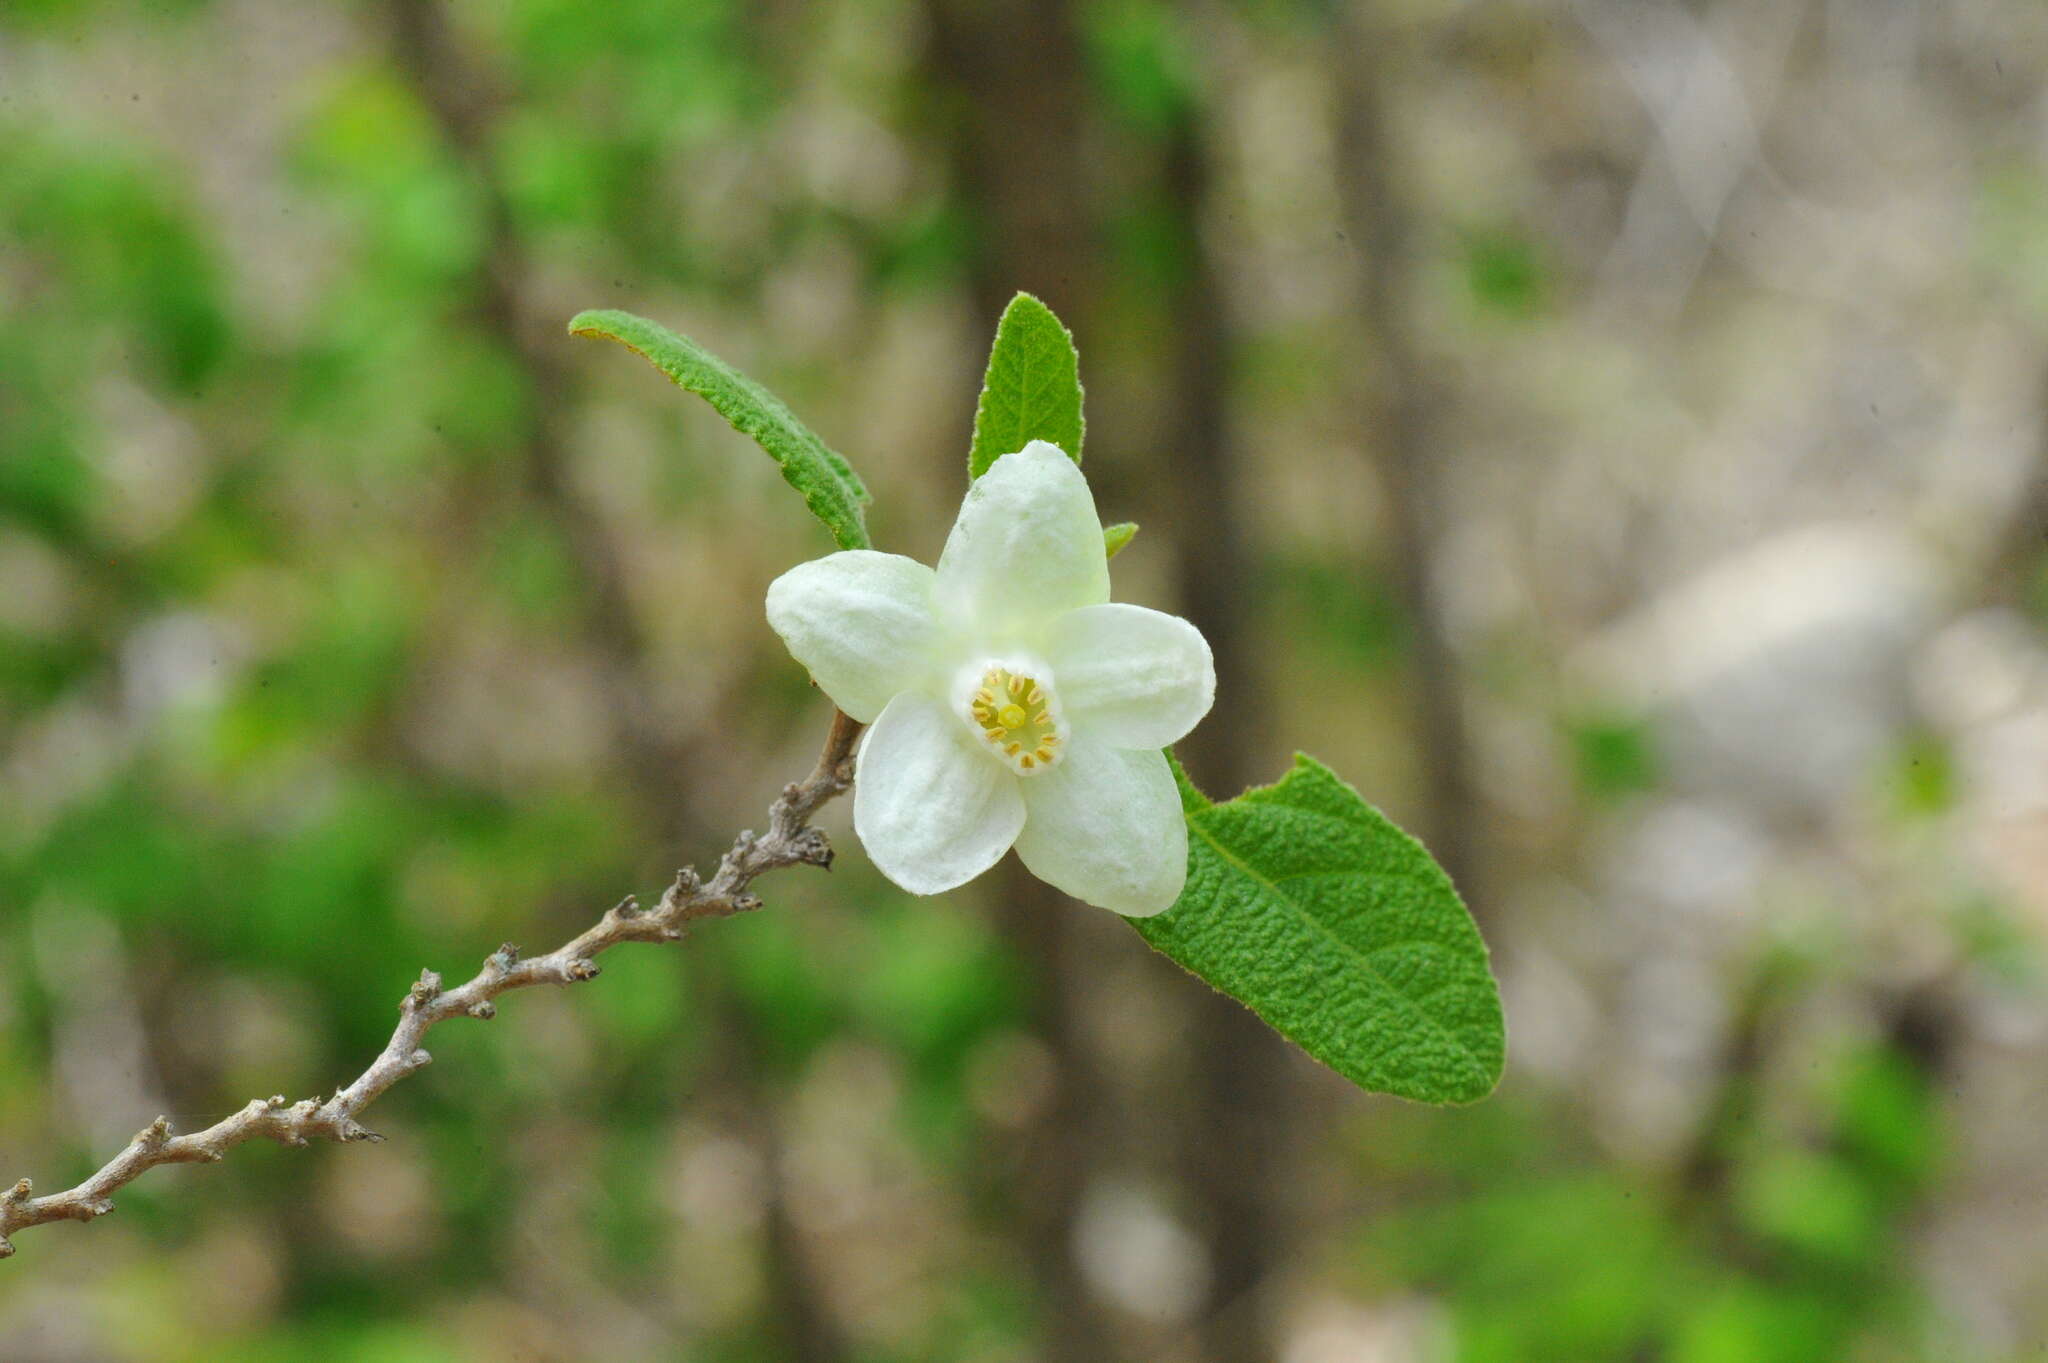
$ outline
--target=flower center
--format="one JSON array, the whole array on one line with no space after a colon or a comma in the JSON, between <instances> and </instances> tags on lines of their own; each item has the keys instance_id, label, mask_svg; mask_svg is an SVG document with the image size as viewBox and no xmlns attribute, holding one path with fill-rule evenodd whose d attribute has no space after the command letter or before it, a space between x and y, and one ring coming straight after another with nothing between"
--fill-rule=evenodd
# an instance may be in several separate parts
<instances>
[{"instance_id":1,"label":"flower center","mask_svg":"<svg viewBox=\"0 0 2048 1363\"><path fill-rule=\"evenodd\" d=\"M1020 774L1032 774L1050 768L1061 758L1064 733L1058 705L1049 685L1026 672L997 664L988 666L975 682L967 701L967 711L975 729L996 756Z\"/></svg>"}]
</instances>

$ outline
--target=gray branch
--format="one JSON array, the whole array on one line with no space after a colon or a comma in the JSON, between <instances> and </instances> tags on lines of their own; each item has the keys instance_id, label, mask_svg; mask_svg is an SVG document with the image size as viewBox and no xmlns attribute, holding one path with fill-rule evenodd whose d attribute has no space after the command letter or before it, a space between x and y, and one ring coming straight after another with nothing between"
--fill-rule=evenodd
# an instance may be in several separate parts
<instances>
[{"instance_id":1,"label":"gray branch","mask_svg":"<svg viewBox=\"0 0 2048 1363\"><path fill-rule=\"evenodd\" d=\"M814 811L852 785L854 745L863 725L838 712L816 767L804 781L788 785L770 810L768 831L741 833L708 882L690 868L680 870L653 910L643 910L630 895L575 938L543 956L522 957L510 943L499 948L466 983L444 990L440 975L427 969L400 1003L400 1021L385 1048L358 1078L326 1099L291 1102L281 1095L252 1101L235 1114L203 1130L174 1136L167 1118L160 1116L92 1176L71 1189L36 1198L26 1177L0 1193L0 1259L15 1252L9 1236L20 1229L58 1220L91 1221L113 1210L112 1194L154 1166L218 1162L234 1146L259 1137L298 1147L320 1139L342 1142L382 1139L358 1121L359 1114L394 1084L431 1062L421 1042L434 1025L460 1015L484 1020L495 1016L497 996L533 985L565 985L593 979L600 972L594 957L621 942L677 942L693 922L739 914L762 906L748 887L767 871L800 864L829 867L833 854L827 837L807 822Z\"/></svg>"}]
</instances>

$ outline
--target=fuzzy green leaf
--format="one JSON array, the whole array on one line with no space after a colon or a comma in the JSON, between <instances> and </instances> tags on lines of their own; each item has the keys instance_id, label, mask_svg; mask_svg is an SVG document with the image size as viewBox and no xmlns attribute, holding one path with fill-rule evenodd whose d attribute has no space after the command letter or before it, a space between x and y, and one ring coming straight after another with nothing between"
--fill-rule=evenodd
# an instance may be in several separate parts
<instances>
[{"instance_id":1,"label":"fuzzy green leaf","mask_svg":"<svg viewBox=\"0 0 2048 1363\"><path fill-rule=\"evenodd\" d=\"M870 548L863 509L870 495L847 461L799 421L779 398L693 341L646 319L619 310L593 310L580 313L568 324L572 334L615 340L645 357L679 386L706 399L733 427L759 444L781 467L785 480L802 495L811 512L828 527L841 549Z\"/></svg>"},{"instance_id":2,"label":"fuzzy green leaf","mask_svg":"<svg viewBox=\"0 0 2048 1363\"><path fill-rule=\"evenodd\" d=\"M1501 1075L1505 1046L1503 1015L1486 948L1448 877L1417 841L1396 827L1325 766L1300 753L1282 781L1215 805L1200 794L1175 764L1190 831L1190 877L1178 903L1159 917L1130 920L1149 943L1210 984L1241 1002L1316 1058L1365 1089L1431 1103L1470 1103L1490 1093Z\"/></svg>"},{"instance_id":3,"label":"fuzzy green leaf","mask_svg":"<svg viewBox=\"0 0 2048 1363\"><path fill-rule=\"evenodd\" d=\"M1125 547L1129 544L1139 530L1138 524L1133 522L1124 522L1105 527L1104 532L1106 552L1108 558L1112 559Z\"/></svg>"},{"instance_id":4,"label":"fuzzy green leaf","mask_svg":"<svg viewBox=\"0 0 2048 1363\"><path fill-rule=\"evenodd\" d=\"M1084 430L1083 392L1078 375L1078 356L1071 334L1045 304L1030 294L1019 292L1006 308L999 322L976 414L969 462L970 480L980 477L999 456L1020 450L1033 439L1050 441L1080 463Z\"/></svg>"}]
</instances>

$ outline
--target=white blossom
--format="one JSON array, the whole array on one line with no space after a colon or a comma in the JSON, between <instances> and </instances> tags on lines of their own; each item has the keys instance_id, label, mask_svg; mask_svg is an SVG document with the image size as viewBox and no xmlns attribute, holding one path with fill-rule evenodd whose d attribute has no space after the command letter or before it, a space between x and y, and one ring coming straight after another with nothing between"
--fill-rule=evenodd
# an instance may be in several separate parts
<instances>
[{"instance_id":1,"label":"white blossom","mask_svg":"<svg viewBox=\"0 0 2048 1363\"><path fill-rule=\"evenodd\" d=\"M1060 448L1038 440L995 461L969 491L935 570L899 555L854 549L798 566L770 585L768 621L822 689L852 718L871 724L856 758L855 833L884 874L909 892L935 895L987 871L1012 845L1032 873L1076 898L1131 916L1161 913L1178 898L1186 873L1187 833L1175 784L1162 748L1184 736L1211 708L1215 683L1212 653L1199 631L1183 619L1135 605L1111 603L1102 528L1085 477Z\"/></svg>"}]
</instances>

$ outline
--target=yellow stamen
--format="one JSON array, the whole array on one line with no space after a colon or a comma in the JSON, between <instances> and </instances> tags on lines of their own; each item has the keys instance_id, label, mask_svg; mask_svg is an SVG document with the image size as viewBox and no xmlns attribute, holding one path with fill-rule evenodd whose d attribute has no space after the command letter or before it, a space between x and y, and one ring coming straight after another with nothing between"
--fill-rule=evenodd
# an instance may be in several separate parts
<instances>
[{"instance_id":1,"label":"yellow stamen","mask_svg":"<svg viewBox=\"0 0 2048 1363\"><path fill-rule=\"evenodd\" d=\"M982 738L1016 773L1034 775L1056 765L1061 755L1062 726L1053 689L1031 675L1014 672L1008 664L988 666L966 697L965 713Z\"/></svg>"}]
</instances>

